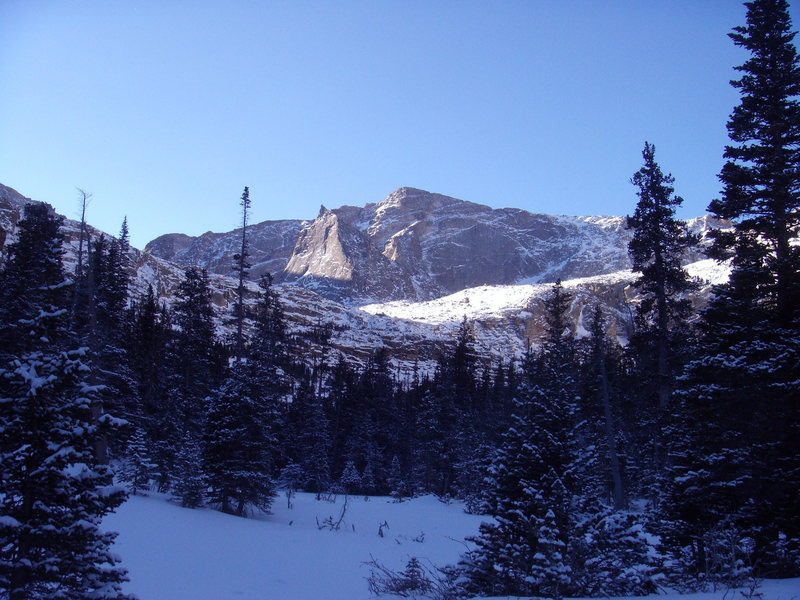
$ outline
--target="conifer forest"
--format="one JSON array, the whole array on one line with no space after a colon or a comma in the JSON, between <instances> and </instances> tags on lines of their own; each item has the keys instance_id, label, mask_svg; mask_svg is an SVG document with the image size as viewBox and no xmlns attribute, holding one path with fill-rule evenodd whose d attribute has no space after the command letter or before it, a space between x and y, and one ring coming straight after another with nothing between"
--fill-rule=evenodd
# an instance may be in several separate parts
<instances>
[{"instance_id":1,"label":"conifer forest","mask_svg":"<svg viewBox=\"0 0 800 600\"><path fill-rule=\"evenodd\" d=\"M740 98L729 116L719 197L709 202L708 213L733 225L714 231L708 257L730 265L730 276L698 312L687 297L698 285L681 266L681 258L698 240L676 216L680 185L657 160L657 139L643 143L640 169L631 175L630 253L639 300L634 309L632 336L623 344L607 333L605 309L593 307L590 329L579 336L568 314L573 292L555 281L544 304L544 334L520 357L501 361L480 354L466 317L433 369L399 377L385 348L375 347L363 363L331 351L332 326L321 321L311 333L296 334L286 322L278 288L269 274L260 275L257 301L248 302L251 198L246 186L237 207L241 234L233 267L239 284L223 324L216 322L207 272L187 267L172 302L164 304L154 290L133 294L127 223L116 237L92 236L83 220L76 262L65 265L62 218L44 203L27 204L0 261L0 599L130 599L123 589L126 574L100 521L132 495L161 491L188 510L203 507L242 517L266 511L285 490L324 495L391 496L398 501L426 494L462 501L470 513L488 516L456 565L437 565L435 586L441 599L482 596L595 597L646 595L665 589L693 591L760 578L800 577L800 63L785 0L747 1L745 23L730 32L731 42L748 53L732 84ZM413 557L403 574L375 565L374 589L423 598L433 587L380 588L394 577L413 582L427 577ZM323 352L309 355L310 335Z\"/></svg>"}]
</instances>

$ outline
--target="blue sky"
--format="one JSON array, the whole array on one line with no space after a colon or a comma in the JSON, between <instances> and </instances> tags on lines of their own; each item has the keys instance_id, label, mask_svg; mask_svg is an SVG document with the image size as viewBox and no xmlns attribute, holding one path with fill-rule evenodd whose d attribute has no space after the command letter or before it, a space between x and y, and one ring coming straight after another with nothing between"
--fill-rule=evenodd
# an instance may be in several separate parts
<instances>
[{"instance_id":1,"label":"blue sky","mask_svg":"<svg viewBox=\"0 0 800 600\"><path fill-rule=\"evenodd\" d=\"M744 22L745 7L731 0L580 0L228 1L92 1L2 0L0 10L0 181L71 216L77 215L77 186L93 193L88 220L113 234L126 214L137 247L162 233L234 229L242 187L250 185L254 220L315 217L321 203L329 207L380 201L399 186L413 186L497 207L514 206L537 212L576 214L631 214L637 198L629 177L639 168L644 140L653 142L662 168L676 177L676 191L686 199L681 217L699 215L718 192L727 117L739 97L728 83L747 56L726 37L732 27Z\"/></svg>"}]
</instances>

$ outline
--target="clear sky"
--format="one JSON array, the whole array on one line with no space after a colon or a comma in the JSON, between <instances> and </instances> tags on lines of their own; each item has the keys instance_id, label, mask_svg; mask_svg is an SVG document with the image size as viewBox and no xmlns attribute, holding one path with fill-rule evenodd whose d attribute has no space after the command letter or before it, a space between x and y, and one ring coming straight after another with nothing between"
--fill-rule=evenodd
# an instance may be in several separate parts
<instances>
[{"instance_id":1,"label":"clear sky","mask_svg":"<svg viewBox=\"0 0 800 600\"><path fill-rule=\"evenodd\" d=\"M685 198L683 218L700 214L721 189L716 177L726 139L725 122L739 95L728 83L747 56L725 34L744 21L745 8L734 0L326 0L322 1L0 0L0 181L71 216L77 216L77 186L93 193L89 222L114 234L127 214L134 244L139 247L160 234L177 231L193 234L234 229L242 187L250 186L254 220L316 217L319 208L380 201L399 186L417 187L496 207L511 206L538 212L573 214L631 214L637 198L629 177L640 167L644 140L655 143L658 163L676 178L676 191Z\"/></svg>"}]
</instances>

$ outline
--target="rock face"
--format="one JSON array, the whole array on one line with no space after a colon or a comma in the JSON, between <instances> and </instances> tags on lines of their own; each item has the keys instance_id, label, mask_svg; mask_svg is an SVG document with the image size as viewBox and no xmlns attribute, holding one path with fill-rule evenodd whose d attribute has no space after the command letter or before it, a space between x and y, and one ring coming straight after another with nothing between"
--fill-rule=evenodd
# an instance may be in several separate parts
<instances>
[{"instance_id":1,"label":"rock face","mask_svg":"<svg viewBox=\"0 0 800 600\"><path fill-rule=\"evenodd\" d=\"M625 228L625 217L583 217L535 214L520 209L498 209L412 188L400 188L383 201L361 207L344 206L330 211L323 206L317 218L310 222L288 221L265 222L251 227L250 236L253 258L258 270L269 270L278 282L306 287L329 299L355 304L401 300L430 300L476 286L551 282L614 272L630 268L627 247L632 233ZM240 231L221 234L208 233L195 239L178 233L161 237L146 246L153 255L184 265L197 265L219 274L230 275ZM707 216L690 222L691 228L700 233L720 225ZM687 257L687 262L699 259L700 255Z\"/></svg>"},{"instance_id":2,"label":"rock face","mask_svg":"<svg viewBox=\"0 0 800 600\"><path fill-rule=\"evenodd\" d=\"M216 233L208 232L195 238L181 233L165 234L147 244L146 250L155 256L183 266L198 266L206 269L211 273L233 276L233 255L239 251L241 242L241 228L227 233ZM278 221L265 221L248 227L249 261L252 265L251 273L254 278L258 278L262 273L269 272L273 274L282 272L291 256L303 222L299 220L282 220Z\"/></svg>"},{"instance_id":3,"label":"rock face","mask_svg":"<svg viewBox=\"0 0 800 600\"><path fill-rule=\"evenodd\" d=\"M401 188L381 202L360 207L322 208L316 220L308 222L290 221L266 222L253 226L250 232L253 261L261 269L271 271L278 282L304 286L330 299L353 302L433 299L474 286L553 281L615 271L629 267L627 245L630 235L624 228L624 217L572 217L534 214L518 209L497 209L411 188ZM223 234L208 233L195 239L178 233L160 237L147 245L147 250L156 256L187 266L198 265L214 273L230 275L240 233L236 231Z\"/></svg>"},{"instance_id":4,"label":"rock face","mask_svg":"<svg viewBox=\"0 0 800 600\"><path fill-rule=\"evenodd\" d=\"M6 244L11 242L16 230L16 224L21 218L22 207L31 200L23 196L18 192L12 188L0 184L0 257L3 255Z\"/></svg>"}]
</instances>

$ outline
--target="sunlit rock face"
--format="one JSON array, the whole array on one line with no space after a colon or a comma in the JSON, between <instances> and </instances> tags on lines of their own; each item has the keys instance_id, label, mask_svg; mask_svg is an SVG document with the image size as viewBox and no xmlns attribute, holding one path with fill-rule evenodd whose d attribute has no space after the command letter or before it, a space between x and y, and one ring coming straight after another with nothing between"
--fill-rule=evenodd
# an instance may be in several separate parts
<instances>
[{"instance_id":1,"label":"sunlit rock face","mask_svg":"<svg viewBox=\"0 0 800 600\"><path fill-rule=\"evenodd\" d=\"M330 210L323 206L317 218L311 221L269 221L251 226L248 233L254 277L268 270L278 282L306 287L329 299L354 304L400 300L427 301L476 286L522 283L544 283L610 273L630 268L627 248L632 233L625 228L625 217L544 215L511 208L499 209L407 187L398 189L382 201L361 207L344 206ZM221 275L232 275L233 256L239 249L241 230L225 233L208 233L198 237L170 233L151 242L146 249L154 255L185 266L196 265ZM690 221L691 228L702 235L721 224L707 216ZM701 259L700 251L687 257L687 262Z\"/></svg>"},{"instance_id":2,"label":"sunlit rock face","mask_svg":"<svg viewBox=\"0 0 800 600\"><path fill-rule=\"evenodd\" d=\"M280 280L310 287L328 297L354 301L429 300L475 286L509 284L522 281L545 282L618 270L628 267L627 244L630 235L624 228L624 218L570 217L534 214L518 209L497 209L411 188L401 188L381 202L360 207L346 206L331 210L323 209L316 220L305 225L301 231L293 254Z\"/></svg>"}]
</instances>

